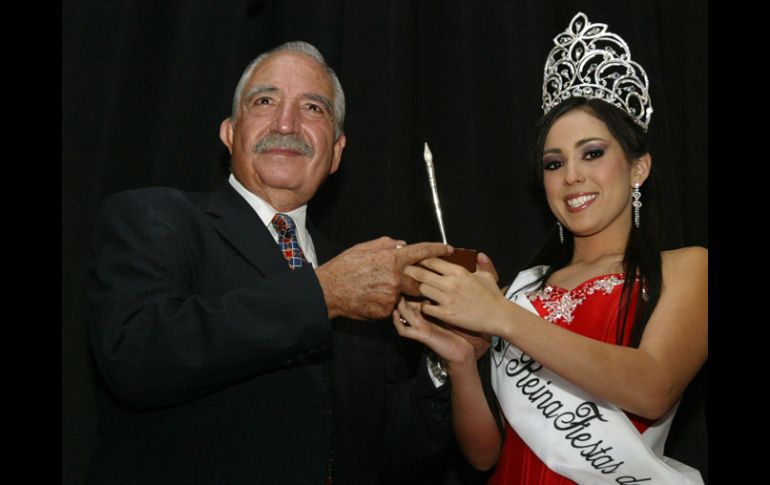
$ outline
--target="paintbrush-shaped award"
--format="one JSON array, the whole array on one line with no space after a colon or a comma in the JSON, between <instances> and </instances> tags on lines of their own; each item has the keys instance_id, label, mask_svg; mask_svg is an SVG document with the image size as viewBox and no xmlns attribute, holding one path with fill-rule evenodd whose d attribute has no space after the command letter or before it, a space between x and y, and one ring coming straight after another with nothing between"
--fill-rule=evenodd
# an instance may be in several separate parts
<instances>
[{"instance_id":1,"label":"paintbrush-shaped award","mask_svg":"<svg viewBox=\"0 0 770 485\"><path fill-rule=\"evenodd\" d=\"M433 164L433 155L426 141L424 144L424 159L428 176L429 183L432 195L435 212L442 238L443 243L447 244L447 240L444 226L442 213L437 188L434 165Z\"/></svg>"},{"instance_id":2,"label":"paintbrush-shaped award","mask_svg":"<svg viewBox=\"0 0 770 485\"><path fill-rule=\"evenodd\" d=\"M424 147L424 158L436 216L443 243L448 244L444 225L442 212L438 193L432 153L426 141ZM441 258L450 262L461 265L473 273L476 269L476 257L477 251L472 249L459 248L455 247L452 254Z\"/></svg>"}]
</instances>

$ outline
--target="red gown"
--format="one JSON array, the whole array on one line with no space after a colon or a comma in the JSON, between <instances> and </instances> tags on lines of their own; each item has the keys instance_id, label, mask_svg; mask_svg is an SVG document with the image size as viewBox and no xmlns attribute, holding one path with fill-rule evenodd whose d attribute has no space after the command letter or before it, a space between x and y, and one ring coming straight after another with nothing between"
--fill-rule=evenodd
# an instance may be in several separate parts
<instances>
[{"instance_id":1,"label":"red gown","mask_svg":"<svg viewBox=\"0 0 770 485\"><path fill-rule=\"evenodd\" d=\"M577 333L603 342L616 343L617 319L624 278L624 274L610 274L589 279L570 291L550 284L528 297L542 318ZM565 485L576 483L561 476L549 469L524 442L506 422L506 433L499 461L493 475L487 485L519 484L524 485ZM628 345L631 334L630 327L635 308L635 302L639 287L638 282L634 287L629 316L624 335L624 345ZM645 431L654 421L626 413L636 427L641 432Z\"/></svg>"}]
</instances>

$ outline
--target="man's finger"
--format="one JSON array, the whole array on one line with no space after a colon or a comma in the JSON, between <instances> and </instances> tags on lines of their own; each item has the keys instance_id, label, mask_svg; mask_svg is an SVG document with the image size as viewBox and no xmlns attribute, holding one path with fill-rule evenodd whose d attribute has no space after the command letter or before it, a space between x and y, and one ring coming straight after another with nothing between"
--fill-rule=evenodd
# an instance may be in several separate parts
<instances>
[{"instance_id":1,"label":"man's finger","mask_svg":"<svg viewBox=\"0 0 770 485\"><path fill-rule=\"evenodd\" d=\"M414 297L420 296L419 289L420 283L412 278L402 273L401 278L401 291L405 294Z\"/></svg>"},{"instance_id":2,"label":"man's finger","mask_svg":"<svg viewBox=\"0 0 770 485\"><path fill-rule=\"evenodd\" d=\"M352 247L359 249L366 250L373 250L394 249L398 246L405 246L406 242L402 240L398 240L385 236L384 236L377 239L364 242L358 244Z\"/></svg>"},{"instance_id":3,"label":"man's finger","mask_svg":"<svg viewBox=\"0 0 770 485\"><path fill-rule=\"evenodd\" d=\"M452 253L453 247L442 243L423 242L425 243L417 243L399 248L397 253L398 261L401 267L413 264L429 258L448 255Z\"/></svg>"}]
</instances>

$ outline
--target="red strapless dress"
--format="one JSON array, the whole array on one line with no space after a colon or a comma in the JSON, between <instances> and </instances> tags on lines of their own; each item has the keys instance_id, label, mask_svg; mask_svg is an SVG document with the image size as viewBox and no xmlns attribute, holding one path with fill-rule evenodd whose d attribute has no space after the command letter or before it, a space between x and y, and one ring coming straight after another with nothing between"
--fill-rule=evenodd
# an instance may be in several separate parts
<instances>
[{"instance_id":1,"label":"red strapless dress","mask_svg":"<svg viewBox=\"0 0 770 485\"><path fill-rule=\"evenodd\" d=\"M579 334L604 342L616 343L617 321L624 276L623 274L610 274L596 277L586 281L572 290L568 290L555 286L547 285L542 289L529 295L529 299L540 315L551 322ZM518 484L525 485L565 485L576 483L559 475L551 470L543 463L510 426L506 424L506 433L500 459L488 485ZM645 431L654 421L626 413L640 432ZM630 316L634 315L635 306L634 302L639 288L638 282L634 288L630 312ZM624 345L628 345L630 334L630 317L624 334Z\"/></svg>"}]
</instances>

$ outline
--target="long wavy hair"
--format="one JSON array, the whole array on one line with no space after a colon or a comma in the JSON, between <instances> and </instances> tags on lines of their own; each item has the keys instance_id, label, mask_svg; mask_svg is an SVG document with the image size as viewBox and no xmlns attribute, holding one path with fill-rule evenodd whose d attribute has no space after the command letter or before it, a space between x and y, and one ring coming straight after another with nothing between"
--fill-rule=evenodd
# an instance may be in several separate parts
<instances>
[{"instance_id":1,"label":"long wavy hair","mask_svg":"<svg viewBox=\"0 0 770 485\"><path fill-rule=\"evenodd\" d=\"M651 170L641 190L643 194L643 207L640 213L640 228L631 223L623 260L625 276L621 297L616 344L623 345L635 280L639 281L641 290L637 294L636 308L631 329L630 347L638 347L645 327L659 299L662 283L661 254L661 237L659 204L660 194L655 171ZM581 98L570 98L550 110L539 122L534 160L537 174L542 186L543 178L542 156L547 135L555 121L563 115L575 109L583 110L605 123L613 137L618 140L629 163L650 152L646 135L642 129L623 111L602 100ZM548 265L549 269L537 283L542 288L551 274L569 264L573 255L574 241L569 231L565 231L563 245L560 241L556 224L528 266Z\"/></svg>"}]
</instances>

